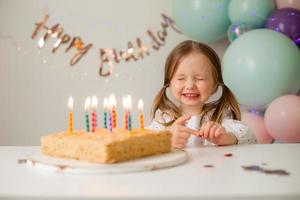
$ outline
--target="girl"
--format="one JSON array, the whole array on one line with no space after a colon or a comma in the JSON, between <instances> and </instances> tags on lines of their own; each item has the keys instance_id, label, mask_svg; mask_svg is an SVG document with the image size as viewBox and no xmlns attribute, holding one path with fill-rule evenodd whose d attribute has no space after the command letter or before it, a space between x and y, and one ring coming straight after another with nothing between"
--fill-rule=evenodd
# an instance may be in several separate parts
<instances>
[{"instance_id":1,"label":"girl","mask_svg":"<svg viewBox=\"0 0 300 200\"><path fill-rule=\"evenodd\" d=\"M174 48L169 55L166 61L165 66L164 85L155 98L151 112L152 123L148 128L154 130L168 129L172 134L172 146L175 148L184 148L188 142L202 143L205 139L214 145L228 145L244 143L255 143L256 139L254 135L248 127L239 121L241 118L238 102L230 90L224 83L222 76L220 60L214 50L207 45L193 41L188 40L181 43ZM200 120L199 122L200 130L194 130L185 126L191 116L198 116ZM171 92L171 97L167 94Z\"/></svg>"}]
</instances>

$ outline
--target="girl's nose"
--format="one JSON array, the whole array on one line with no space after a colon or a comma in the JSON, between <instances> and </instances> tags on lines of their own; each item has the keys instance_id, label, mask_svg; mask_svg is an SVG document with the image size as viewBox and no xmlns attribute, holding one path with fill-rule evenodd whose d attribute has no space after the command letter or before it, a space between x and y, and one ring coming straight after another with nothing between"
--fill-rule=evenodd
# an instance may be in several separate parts
<instances>
[{"instance_id":1,"label":"girl's nose","mask_svg":"<svg viewBox=\"0 0 300 200\"><path fill-rule=\"evenodd\" d=\"M193 88L195 86L195 82L194 79L188 79L186 82L186 87L189 88Z\"/></svg>"}]
</instances>

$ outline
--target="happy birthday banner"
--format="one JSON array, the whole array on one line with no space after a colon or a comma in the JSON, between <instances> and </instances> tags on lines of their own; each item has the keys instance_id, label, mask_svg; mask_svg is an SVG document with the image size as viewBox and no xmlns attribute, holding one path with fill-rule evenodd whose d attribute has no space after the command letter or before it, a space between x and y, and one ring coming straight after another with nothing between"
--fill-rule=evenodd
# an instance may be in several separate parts
<instances>
[{"instance_id":1,"label":"happy birthday banner","mask_svg":"<svg viewBox=\"0 0 300 200\"><path fill-rule=\"evenodd\" d=\"M76 50L75 55L71 58L70 63L71 66L75 65L92 47L94 45L91 43L85 44L82 39L78 36L71 36L65 33L63 27L58 23L54 25L50 28L46 25L47 20L49 19L49 15L45 15L40 22L35 23L35 29L32 34L32 39L35 39L39 31L43 30L45 31L44 35L38 41L38 47L42 49L50 36L56 39L52 49L52 53L55 53L60 46L66 45L65 52L66 54L72 48ZM122 61L128 62L132 60L135 61L142 59L146 56L150 55L149 50L143 43L140 37L136 37L135 42L128 41L126 50L117 50L114 48L100 48L99 50L100 62L99 75L105 77L111 75L114 67L114 63L118 64ZM173 19L164 14L161 14L162 18L161 29L155 32L147 29L147 35L149 36L151 44L150 43L151 48L155 50L159 50L161 46L165 45L167 34L167 28L170 27L177 33L181 33L177 28ZM105 71L105 66L108 68Z\"/></svg>"}]
</instances>

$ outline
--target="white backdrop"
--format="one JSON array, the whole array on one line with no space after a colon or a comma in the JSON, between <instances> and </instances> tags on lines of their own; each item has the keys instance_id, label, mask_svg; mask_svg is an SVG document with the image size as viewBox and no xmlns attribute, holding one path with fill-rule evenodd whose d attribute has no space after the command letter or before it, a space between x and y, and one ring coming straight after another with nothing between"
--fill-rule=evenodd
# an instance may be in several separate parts
<instances>
[{"instance_id":1,"label":"white backdrop","mask_svg":"<svg viewBox=\"0 0 300 200\"><path fill-rule=\"evenodd\" d=\"M104 97L114 93L117 99L118 125L123 127L123 118L122 97L127 94L133 95L133 127L138 126L137 101L141 97L144 101L144 112L146 125L150 122L149 115L154 96L162 86L165 59L172 48L180 42L188 38L182 34L177 33L169 27L165 45L158 51L149 48L150 55L143 60L126 62L115 65L113 76L106 78L98 76L99 64L99 48L107 48L126 49L128 40L134 42L136 37L140 37L146 47L150 45L150 40L146 32L149 29L157 31L161 28L160 24L162 20L161 13L171 16L172 0L99 0L72 1L68 0L0 0L0 123L1 127L0 136L0 145L38 145L40 136L49 133L66 129L67 125L67 100L71 94L74 99L74 129L84 128L84 101L87 96L97 95L99 101L98 112L98 125L102 127L102 105ZM31 35L35 27L34 23L41 19L47 9L50 17L46 24L50 27L56 23L60 23L66 33L72 36L80 36L87 43L94 43L92 48L73 68L68 65L75 51L64 53L65 46L58 49L53 55L51 51L55 40L49 40L43 49L38 49L37 44L38 39L43 36L44 31L40 32L35 39L31 39ZM222 56L228 44L227 39L210 45Z\"/></svg>"}]
</instances>

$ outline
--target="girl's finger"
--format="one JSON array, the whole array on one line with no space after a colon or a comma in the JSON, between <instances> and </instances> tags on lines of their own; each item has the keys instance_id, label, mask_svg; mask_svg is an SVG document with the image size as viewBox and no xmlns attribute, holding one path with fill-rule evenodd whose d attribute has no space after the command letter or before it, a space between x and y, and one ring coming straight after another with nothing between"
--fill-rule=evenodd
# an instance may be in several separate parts
<instances>
[{"instance_id":1,"label":"girl's finger","mask_svg":"<svg viewBox=\"0 0 300 200\"><path fill-rule=\"evenodd\" d=\"M215 138L215 134L216 130L220 127L218 124L214 124L211 128L209 132L209 139L212 140Z\"/></svg>"},{"instance_id":2,"label":"girl's finger","mask_svg":"<svg viewBox=\"0 0 300 200\"><path fill-rule=\"evenodd\" d=\"M199 132L198 134L198 131L188 128L184 126L180 126L179 130L183 132L184 132L198 136Z\"/></svg>"},{"instance_id":3,"label":"girl's finger","mask_svg":"<svg viewBox=\"0 0 300 200\"><path fill-rule=\"evenodd\" d=\"M211 127L214 125L214 122L207 122L204 129L203 135L206 140L208 138Z\"/></svg>"},{"instance_id":4,"label":"girl's finger","mask_svg":"<svg viewBox=\"0 0 300 200\"><path fill-rule=\"evenodd\" d=\"M186 121L190 119L191 117L192 116L184 115L180 117L172 124L175 125L185 125Z\"/></svg>"},{"instance_id":5,"label":"girl's finger","mask_svg":"<svg viewBox=\"0 0 300 200\"><path fill-rule=\"evenodd\" d=\"M199 132L199 136L202 137L204 136L204 131L206 124L203 124L200 128Z\"/></svg>"}]
</instances>

